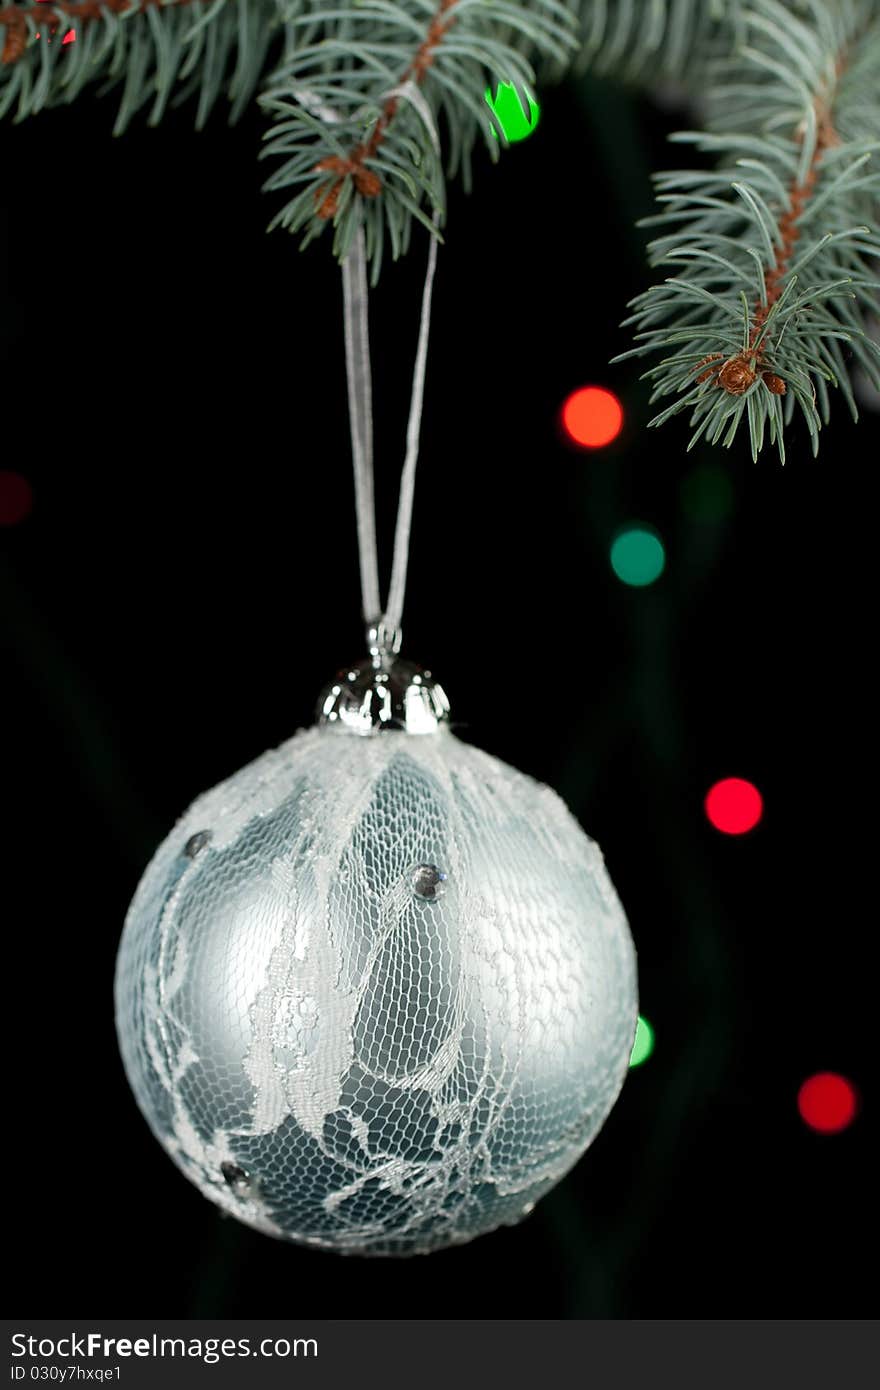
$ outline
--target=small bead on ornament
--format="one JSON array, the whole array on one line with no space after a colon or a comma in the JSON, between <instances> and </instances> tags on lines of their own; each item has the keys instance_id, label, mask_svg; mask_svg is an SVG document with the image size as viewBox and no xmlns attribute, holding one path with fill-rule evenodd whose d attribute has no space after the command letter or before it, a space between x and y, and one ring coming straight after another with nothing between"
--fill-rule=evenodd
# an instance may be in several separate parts
<instances>
[{"instance_id":1,"label":"small bead on ornament","mask_svg":"<svg viewBox=\"0 0 880 1390\"><path fill-rule=\"evenodd\" d=\"M419 898L425 901L434 902L445 894L447 875L435 865L419 865L411 872L410 879L413 892Z\"/></svg>"}]
</instances>

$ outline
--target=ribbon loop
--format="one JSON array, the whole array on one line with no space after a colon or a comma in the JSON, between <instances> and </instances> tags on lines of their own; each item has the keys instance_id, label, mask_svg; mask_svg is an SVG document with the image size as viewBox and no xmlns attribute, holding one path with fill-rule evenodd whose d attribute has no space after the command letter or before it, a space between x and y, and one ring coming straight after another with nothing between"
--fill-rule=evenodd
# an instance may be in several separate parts
<instances>
[{"instance_id":1,"label":"ribbon loop","mask_svg":"<svg viewBox=\"0 0 880 1390\"><path fill-rule=\"evenodd\" d=\"M436 270L439 215L435 213L423 293L406 438L406 450L401 475L391 575L387 602L383 610L381 603L375 511L372 394L368 323L368 290L364 231L361 223L357 228L348 253L342 263L346 363L363 613L368 628L396 633L398 646L408 567L416 471L421 425L434 276ZM412 101L410 92L400 91Z\"/></svg>"}]
</instances>

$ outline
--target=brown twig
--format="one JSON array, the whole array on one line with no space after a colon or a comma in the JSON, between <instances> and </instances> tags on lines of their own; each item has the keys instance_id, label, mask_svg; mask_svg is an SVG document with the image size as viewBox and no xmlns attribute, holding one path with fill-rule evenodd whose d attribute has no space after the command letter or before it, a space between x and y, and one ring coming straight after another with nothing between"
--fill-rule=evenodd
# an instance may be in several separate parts
<instances>
[{"instance_id":1,"label":"brown twig","mask_svg":"<svg viewBox=\"0 0 880 1390\"><path fill-rule=\"evenodd\" d=\"M141 13L152 7L163 8L194 3L208 3L208 0L55 0L52 4L41 3L26 6L13 4L0 8L0 25L5 26L5 40L0 59L0 64L8 65L18 61L24 54L27 43L27 16L33 18L52 35L60 25L73 21L82 24L101 19L104 12L120 14L137 8Z\"/></svg>"},{"instance_id":2,"label":"brown twig","mask_svg":"<svg viewBox=\"0 0 880 1390\"><path fill-rule=\"evenodd\" d=\"M325 220L332 218L337 211L339 197L346 177L352 176L357 191L364 197L376 197L381 192L382 182L378 174L366 167L366 162L375 155L399 106L399 96L391 96L386 102L368 140L358 144L347 157L331 156L322 160L314 166L316 170L333 173L337 177L315 190L318 217ZM436 49L456 17L449 14L457 0L439 0L439 4L426 35L400 80L400 86L409 81L419 84L434 61Z\"/></svg>"},{"instance_id":3,"label":"brown twig","mask_svg":"<svg viewBox=\"0 0 880 1390\"><path fill-rule=\"evenodd\" d=\"M720 368L711 367L696 378L700 384L714 376L718 386L734 396L744 394L754 382L759 372L766 388L774 395L785 395L787 387L784 380L766 367L764 352L759 340L771 308L779 299L800 235L799 220L815 190L821 160L826 149L841 142L833 124L829 102L823 94L816 98L817 132L816 144L808 170L802 184L793 179L788 192L788 209L779 220L782 242L776 252L774 262L764 273L764 293L756 303L748 347L737 355L726 360ZM703 359L694 370L699 371L708 363L719 360L723 354L715 353ZM837 66L837 77L843 71L845 61L842 57Z\"/></svg>"}]
</instances>

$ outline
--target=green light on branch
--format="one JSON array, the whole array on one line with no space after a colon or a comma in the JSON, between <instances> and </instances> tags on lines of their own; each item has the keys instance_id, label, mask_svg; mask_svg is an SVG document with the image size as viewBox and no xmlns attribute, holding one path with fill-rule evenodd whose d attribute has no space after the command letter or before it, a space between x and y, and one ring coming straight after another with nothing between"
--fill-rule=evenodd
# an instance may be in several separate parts
<instances>
[{"instance_id":1,"label":"green light on branch","mask_svg":"<svg viewBox=\"0 0 880 1390\"><path fill-rule=\"evenodd\" d=\"M494 99L491 88L486 88L485 99L506 139L510 143L521 141L531 134L537 126L540 115L540 107L528 90L524 88L524 93L528 101L529 109L528 115L524 110L515 86L508 83L502 83L497 86ZM498 138L497 133L493 127L493 135Z\"/></svg>"},{"instance_id":2,"label":"green light on branch","mask_svg":"<svg viewBox=\"0 0 880 1390\"><path fill-rule=\"evenodd\" d=\"M638 1066L645 1062L650 1056L654 1049L654 1030L644 1017L639 1014L635 1037L629 1064L630 1068Z\"/></svg>"}]
</instances>

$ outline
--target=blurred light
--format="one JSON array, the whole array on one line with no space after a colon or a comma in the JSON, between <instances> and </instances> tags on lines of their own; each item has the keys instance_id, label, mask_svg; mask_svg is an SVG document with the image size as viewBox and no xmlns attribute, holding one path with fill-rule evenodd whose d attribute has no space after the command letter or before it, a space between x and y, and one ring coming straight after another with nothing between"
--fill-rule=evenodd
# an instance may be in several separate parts
<instances>
[{"instance_id":1,"label":"blurred light","mask_svg":"<svg viewBox=\"0 0 880 1390\"><path fill-rule=\"evenodd\" d=\"M562 421L565 431L574 442L587 448L601 448L612 442L621 431L624 416L622 407L616 396L610 391L602 387L588 386L577 389L567 397L562 408Z\"/></svg>"},{"instance_id":2,"label":"blurred light","mask_svg":"<svg viewBox=\"0 0 880 1390\"><path fill-rule=\"evenodd\" d=\"M680 490L682 507L686 515L693 521L704 523L714 523L725 519L731 513L733 502L733 489L729 476L721 465L712 463L698 466L686 475L682 481Z\"/></svg>"},{"instance_id":3,"label":"blurred light","mask_svg":"<svg viewBox=\"0 0 880 1390\"><path fill-rule=\"evenodd\" d=\"M864 368L858 367L854 373L853 384L854 392L859 404L872 411L880 412L880 384L870 378ZM867 335L874 345L880 347L880 319L871 314L864 326Z\"/></svg>"},{"instance_id":4,"label":"blurred light","mask_svg":"<svg viewBox=\"0 0 880 1390\"><path fill-rule=\"evenodd\" d=\"M64 35L62 39L62 46L69 44L76 41L76 33L75 29L71 28ZM36 0L37 3L52 3L52 0ZM40 38L39 30L35 35L36 40ZM48 42L51 43L52 39L50 35Z\"/></svg>"},{"instance_id":5,"label":"blurred light","mask_svg":"<svg viewBox=\"0 0 880 1390\"><path fill-rule=\"evenodd\" d=\"M744 834L754 828L762 818L763 800L760 791L750 782L741 778L731 777L715 783L710 789L705 799L705 812L710 822L717 830L730 835Z\"/></svg>"},{"instance_id":6,"label":"blurred light","mask_svg":"<svg viewBox=\"0 0 880 1390\"><path fill-rule=\"evenodd\" d=\"M0 470L0 526L13 526L25 520L32 510L33 500L32 488L27 479L17 472L6 470Z\"/></svg>"},{"instance_id":7,"label":"blurred light","mask_svg":"<svg viewBox=\"0 0 880 1390\"><path fill-rule=\"evenodd\" d=\"M801 1118L808 1127L820 1133L829 1134L838 1133L849 1127L855 1117L857 1109L857 1093L852 1083L842 1076L831 1072L820 1072L803 1081L798 1093L797 1104Z\"/></svg>"},{"instance_id":8,"label":"blurred light","mask_svg":"<svg viewBox=\"0 0 880 1390\"><path fill-rule=\"evenodd\" d=\"M611 546L610 561L614 572L621 581L630 586L643 587L651 584L659 578L665 568L665 551L661 540L654 531L643 526L633 526L619 533Z\"/></svg>"},{"instance_id":9,"label":"blurred light","mask_svg":"<svg viewBox=\"0 0 880 1390\"><path fill-rule=\"evenodd\" d=\"M654 1032L652 1027L643 1016L639 1014L635 1036L629 1064L630 1068L639 1066L649 1058L654 1049Z\"/></svg>"},{"instance_id":10,"label":"blurred light","mask_svg":"<svg viewBox=\"0 0 880 1390\"><path fill-rule=\"evenodd\" d=\"M854 375L854 393L860 405L875 412L880 412L880 392L863 368L858 368Z\"/></svg>"},{"instance_id":11,"label":"blurred light","mask_svg":"<svg viewBox=\"0 0 880 1390\"><path fill-rule=\"evenodd\" d=\"M530 92L525 89L529 107L529 115L524 112L515 85L507 83L500 83L493 99L491 87L485 90L485 99L509 143L515 143L525 138L533 132L539 122L540 108ZM497 140L497 133L492 127L492 132Z\"/></svg>"}]
</instances>

